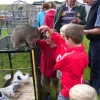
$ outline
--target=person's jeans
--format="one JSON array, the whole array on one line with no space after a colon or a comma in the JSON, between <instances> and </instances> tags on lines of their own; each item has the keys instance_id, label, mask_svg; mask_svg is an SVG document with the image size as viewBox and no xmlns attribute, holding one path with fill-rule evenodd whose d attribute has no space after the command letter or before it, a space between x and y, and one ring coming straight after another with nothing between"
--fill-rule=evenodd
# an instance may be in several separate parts
<instances>
[{"instance_id":1,"label":"person's jeans","mask_svg":"<svg viewBox=\"0 0 100 100\"><path fill-rule=\"evenodd\" d=\"M59 92L58 99L56 100L70 100L70 99L65 97L60 93Z\"/></svg>"},{"instance_id":2,"label":"person's jeans","mask_svg":"<svg viewBox=\"0 0 100 100\"><path fill-rule=\"evenodd\" d=\"M1 27L0 29L0 36L1 34Z\"/></svg>"},{"instance_id":3,"label":"person's jeans","mask_svg":"<svg viewBox=\"0 0 100 100\"><path fill-rule=\"evenodd\" d=\"M91 70L90 75L90 85L96 89L97 93L100 93L100 89L99 91L100 87L100 41L93 41L91 42L90 40L89 54L89 66Z\"/></svg>"}]
</instances>

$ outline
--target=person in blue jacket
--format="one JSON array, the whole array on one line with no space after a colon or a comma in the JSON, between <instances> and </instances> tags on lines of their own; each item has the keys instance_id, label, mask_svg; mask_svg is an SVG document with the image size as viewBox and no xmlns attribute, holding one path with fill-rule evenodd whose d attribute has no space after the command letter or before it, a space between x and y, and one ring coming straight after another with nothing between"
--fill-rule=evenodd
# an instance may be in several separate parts
<instances>
[{"instance_id":1,"label":"person in blue jacket","mask_svg":"<svg viewBox=\"0 0 100 100\"><path fill-rule=\"evenodd\" d=\"M36 21L37 23L37 27L41 27L40 26L44 25L44 19L46 12L47 11L48 11L50 7L49 3L44 3L42 6L42 8L38 14L37 15Z\"/></svg>"}]
</instances>

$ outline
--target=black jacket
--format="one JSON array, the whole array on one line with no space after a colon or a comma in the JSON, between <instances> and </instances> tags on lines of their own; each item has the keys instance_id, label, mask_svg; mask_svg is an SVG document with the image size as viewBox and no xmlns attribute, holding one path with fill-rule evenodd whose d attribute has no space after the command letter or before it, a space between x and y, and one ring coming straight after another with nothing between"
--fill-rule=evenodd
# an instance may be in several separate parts
<instances>
[{"instance_id":1,"label":"black jacket","mask_svg":"<svg viewBox=\"0 0 100 100\"><path fill-rule=\"evenodd\" d=\"M99 0L92 6L91 6L87 20L87 22L85 28L85 29L89 30L87 29L91 29L95 28L95 24L97 17L97 12L100 4L100 0ZM97 35L92 34L88 34L87 37L89 40L93 41L100 40L100 34L95 34Z\"/></svg>"}]
</instances>

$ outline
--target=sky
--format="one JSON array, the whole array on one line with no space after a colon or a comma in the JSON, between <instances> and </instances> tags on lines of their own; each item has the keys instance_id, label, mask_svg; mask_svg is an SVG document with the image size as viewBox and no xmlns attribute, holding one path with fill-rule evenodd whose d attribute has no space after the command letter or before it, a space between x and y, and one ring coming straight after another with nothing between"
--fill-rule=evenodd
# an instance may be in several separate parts
<instances>
[{"instance_id":1,"label":"sky","mask_svg":"<svg viewBox=\"0 0 100 100\"><path fill-rule=\"evenodd\" d=\"M15 2L15 1L19 1L19 0L0 0L0 4L11 4ZM28 3L33 3L35 1L40 1L38 0L20 0L22 1L24 1ZM77 0L82 3L83 0ZM65 1L63 0L57 0L60 1ZM52 0L52 1L53 1L54 0Z\"/></svg>"}]
</instances>

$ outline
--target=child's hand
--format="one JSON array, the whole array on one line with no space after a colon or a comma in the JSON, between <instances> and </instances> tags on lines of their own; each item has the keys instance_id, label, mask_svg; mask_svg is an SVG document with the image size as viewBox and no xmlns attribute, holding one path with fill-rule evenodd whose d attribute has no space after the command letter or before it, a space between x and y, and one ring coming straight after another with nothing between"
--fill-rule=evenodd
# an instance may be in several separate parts
<instances>
[{"instance_id":1,"label":"child's hand","mask_svg":"<svg viewBox=\"0 0 100 100\"><path fill-rule=\"evenodd\" d=\"M49 27L45 25L43 26L42 26L38 28L39 30L48 31L49 29Z\"/></svg>"},{"instance_id":2,"label":"child's hand","mask_svg":"<svg viewBox=\"0 0 100 100\"><path fill-rule=\"evenodd\" d=\"M42 26L37 29L42 30L43 30L49 33L50 34L54 33L53 32L52 29L45 25L43 26Z\"/></svg>"}]
</instances>

